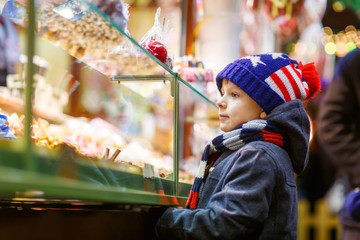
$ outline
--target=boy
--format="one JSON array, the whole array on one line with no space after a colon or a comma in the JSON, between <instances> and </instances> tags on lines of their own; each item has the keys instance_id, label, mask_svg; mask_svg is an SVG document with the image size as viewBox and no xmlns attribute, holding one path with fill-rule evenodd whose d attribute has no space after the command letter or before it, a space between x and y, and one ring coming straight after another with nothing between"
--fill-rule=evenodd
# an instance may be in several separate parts
<instances>
[{"instance_id":1,"label":"boy","mask_svg":"<svg viewBox=\"0 0 360 240\"><path fill-rule=\"evenodd\" d=\"M229 64L217 75L216 80L221 97L217 102L219 108L220 128L224 133L210 142L204 151L197 176L192 187L185 209L168 208L161 217L156 226L157 236L162 239L297 239L297 190L293 173L300 174L306 166L309 144L310 123L302 104L320 90L320 82L318 74L313 64L301 65L284 54L274 53L244 57Z\"/></svg>"}]
</instances>

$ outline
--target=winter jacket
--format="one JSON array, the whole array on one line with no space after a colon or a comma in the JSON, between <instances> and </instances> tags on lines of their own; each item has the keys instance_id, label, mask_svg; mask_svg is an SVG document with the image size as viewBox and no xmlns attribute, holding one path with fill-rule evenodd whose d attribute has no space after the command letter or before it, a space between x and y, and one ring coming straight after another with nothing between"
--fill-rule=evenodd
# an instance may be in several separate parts
<instances>
[{"instance_id":1,"label":"winter jacket","mask_svg":"<svg viewBox=\"0 0 360 240\"><path fill-rule=\"evenodd\" d=\"M339 173L346 178L348 191L360 185L360 49L357 49L340 59L333 80L330 84L327 90L322 104L320 109L318 135L322 145L330 153L331 159Z\"/></svg>"},{"instance_id":2,"label":"winter jacket","mask_svg":"<svg viewBox=\"0 0 360 240\"><path fill-rule=\"evenodd\" d=\"M356 49L340 59L337 65L333 80L330 84L327 90L322 104L320 108L318 134L319 140L323 148L328 152L340 178L345 179L346 191L348 192L356 187L360 186L360 49ZM354 222L346 212L342 210L341 218L341 222L346 225L360 229L360 222Z\"/></svg>"},{"instance_id":3,"label":"winter jacket","mask_svg":"<svg viewBox=\"0 0 360 240\"><path fill-rule=\"evenodd\" d=\"M297 239L297 190L294 176L294 172L301 173L307 161L310 123L300 100L294 100L279 106L272 111L265 119L286 127L288 146L287 150L268 142L257 141L246 144L238 150L224 152L214 164L213 169L209 174L201 191L197 210L171 208L167 209L157 223L156 230L160 239L252 239Z\"/></svg>"}]
</instances>

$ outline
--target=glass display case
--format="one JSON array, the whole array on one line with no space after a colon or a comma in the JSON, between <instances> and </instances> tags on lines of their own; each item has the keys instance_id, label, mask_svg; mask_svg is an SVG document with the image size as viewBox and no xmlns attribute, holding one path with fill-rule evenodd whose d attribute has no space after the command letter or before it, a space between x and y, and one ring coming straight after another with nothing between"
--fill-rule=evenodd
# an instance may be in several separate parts
<instances>
[{"instance_id":1,"label":"glass display case","mask_svg":"<svg viewBox=\"0 0 360 240\"><path fill-rule=\"evenodd\" d=\"M41 0L33 7L31 0L29 10L25 17L26 2L18 1L14 6L15 11L23 13L18 15L21 50L20 60L16 67L16 72L7 76L7 87L1 87L0 96L1 117L4 119L0 144L0 197L2 201L54 201L83 203L99 202L156 205L184 205L197 170L204 145L219 133L217 125L217 108L215 104L172 71L171 66L167 66L132 39L112 17L101 10L106 1L58 0Z\"/></svg>"}]
</instances>

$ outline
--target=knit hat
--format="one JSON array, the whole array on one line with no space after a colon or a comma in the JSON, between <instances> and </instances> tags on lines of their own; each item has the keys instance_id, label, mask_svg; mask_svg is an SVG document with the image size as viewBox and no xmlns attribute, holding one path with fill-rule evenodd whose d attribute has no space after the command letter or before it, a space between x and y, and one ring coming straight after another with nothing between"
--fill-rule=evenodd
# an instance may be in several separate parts
<instances>
[{"instance_id":1,"label":"knit hat","mask_svg":"<svg viewBox=\"0 0 360 240\"><path fill-rule=\"evenodd\" d=\"M226 79L234 83L250 96L268 115L271 111L276 107L286 102L297 99L304 101L308 100L320 90L320 81L318 73L313 63L304 65L290 58L285 54L279 53L272 53L268 54L263 54L244 57L237 60L227 65L216 77L217 87L221 93L222 80Z\"/></svg>"}]
</instances>

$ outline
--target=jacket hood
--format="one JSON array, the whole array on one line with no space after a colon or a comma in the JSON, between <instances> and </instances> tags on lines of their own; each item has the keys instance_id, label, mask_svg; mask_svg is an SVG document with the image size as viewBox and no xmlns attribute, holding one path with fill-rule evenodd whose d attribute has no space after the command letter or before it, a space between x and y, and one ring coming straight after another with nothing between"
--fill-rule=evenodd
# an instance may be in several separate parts
<instances>
[{"instance_id":1,"label":"jacket hood","mask_svg":"<svg viewBox=\"0 0 360 240\"><path fill-rule=\"evenodd\" d=\"M310 126L310 121L308 116L302 104L301 100L293 100L280 105L272 110L264 119L275 123L281 126L285 127L286 131L287 138L286 140L288 145L287 151L290 156L295 173L299 174L303 171L307 164L308 160L309 148Z\"/></svg>"}]
</instances>

